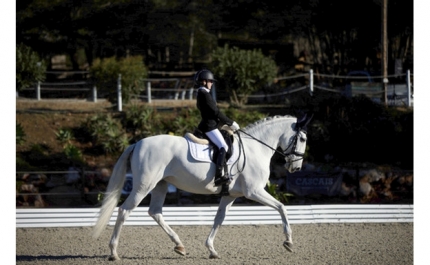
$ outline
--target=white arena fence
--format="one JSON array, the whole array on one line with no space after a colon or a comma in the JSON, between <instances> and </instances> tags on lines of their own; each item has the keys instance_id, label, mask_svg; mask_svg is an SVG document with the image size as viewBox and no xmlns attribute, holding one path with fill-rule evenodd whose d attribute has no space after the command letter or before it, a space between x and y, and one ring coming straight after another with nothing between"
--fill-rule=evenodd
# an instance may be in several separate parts
<instances>
[{"instance_id":1,"label":"white arena fence","mask_svg":"<svg viewBox=\"0 0 430 265\"><path fill-rule=\"evenodd\" d=\"M399 83L387 83L387 99L389 105L400 105L412 107L413 95L411 77L412 75L409 70L403 74L390 75L385 78L381 76L347 76L331 75L314 73L312 69L308 73L285 77L280 77L276 78L277 82L285 80L303 79L307 79L308 83L298 87L290 86L284 88L280 87L276 89L280 92L273 93L248 95L249 99L277 98L303 90L307 90L312 95L316 89L323 91L334 93L342 93L349 97L363 94L379 102L384 97L383 80L390 82L387 80L404 80ZM144 79L146 85L141 94L132 96L150 103L154 100L159 99L182 100L192 100L196 91L193 88L193 81L191 77L193 73L189 72L176 72L175 75L187 75L186 77L178 78L154 78ZM88 82L39 83L35 85L36 100L41 100L41 91L86 91L90 93L88 97L94 102L97 102L97 90L96 86ZM117 80L118 111L122 111L121 76L119 73ZM330 84L335 80L356 80L349 85L337 87ZM89 73L82 70L78 72L66 72L69 74L78 74L85 75ZM34 88L27 88L26 90L34 90Z\"/></svg>"},{"instance_id":2,"label":"white arena fence","mask_svg":"<svg viewBox=\"0 0 430 265\"><path fill-rule=\"evenodd\" d=\"M350 204L346 205L312 205L286 206L290 224L342 223L378 223L413 222L413 205L369 205ZM71 227L78 227L93 226L97 219L97 214L100 208L61 208L47 209L33 208L31 209L16 209L16 228ZM232 205L222 225L263 225L282 224L281 217L277 211L266 206L236 206ZM219 206L203 206L201 207L163 207L163 214L165 221L170 225L212 225ZM139 226L150 225L157 225L155 221L148 215L148 207L137 207L126 221L125 225ZM109 222L110 227L114 225L118 212L118 208L116 208Z\"/></svg>"}]
</instances>

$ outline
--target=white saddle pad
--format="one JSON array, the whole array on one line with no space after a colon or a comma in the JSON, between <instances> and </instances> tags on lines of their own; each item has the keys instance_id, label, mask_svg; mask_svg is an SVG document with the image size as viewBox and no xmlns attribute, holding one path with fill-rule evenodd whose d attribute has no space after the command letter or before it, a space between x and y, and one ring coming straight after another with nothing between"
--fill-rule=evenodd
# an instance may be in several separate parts
<instances>
[{"instance_id":1,"label":"white saddle pad","mask_svg":"<svg viewBox=\"0 0 430 265\"><path fill-rule=\"evenodd\" d=\"M211 145L201 144L196 143L190 140L189 138L185 137L188 143L191 156L196 160L198 161L205 162L212 162L211 159L214 150L213 149ZM238 153L239 155L238 149L237 142L235 141L232 148L233 150L232 155L228 161L227 160L227 165L230 165L234 163L238 158Z\"/></svg>"}]
</instances>

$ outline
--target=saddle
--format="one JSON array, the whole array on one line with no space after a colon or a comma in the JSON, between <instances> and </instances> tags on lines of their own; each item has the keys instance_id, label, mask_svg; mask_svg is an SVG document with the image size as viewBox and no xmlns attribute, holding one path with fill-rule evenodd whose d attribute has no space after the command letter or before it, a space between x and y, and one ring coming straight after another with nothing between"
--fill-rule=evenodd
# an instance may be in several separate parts
<instances>
[{"instance_id":1,"label":"saddle","mask_svg":"<svg viewBox=\"0 0 430 265\"><path fill-rule=\"evenodd\" d=\"M197 128L196 128L193 133L186 133L185 136L187 138L191 141L198 144L204 145L208 145L211 147L210 148L214 150L213 155L211 158L212 162L216 163L217 162L213 159L217 157L218 153L218 148L206 135L206 134L201 131ZM229 148L226 154L226 161L228 161L231 157L233 153L233 140L234 142L233 132L228 126L224 125L220 130L221 133L225 141Z\"/></svg>"},{"instance_id":2,"label":"saddle","mask_svg":"<svg viewBox=\"0 0 430 265\"><path fill-rule=\"evenodd\" d=\"M207 137L205 133L196 128L193 133L186 133L185 136L189 141L190 146L193 145L200 145L209 146L209 149L213 149L212 155L210 159L213 163L217 164L216 158L218 157L219 150L217 146ZM225 141L229 148L226 154L225 153L225 158L226 164L224 164L224 172L228 172L228 166L227 168L228 161L233 155L233 140L234 142L233 132L228 126L224 125L220 130L221 133ZM228 187L229 183L224 183L219 194L217 195L221 196L228 196L229 194Z\"/></svg>"}]
</instances>

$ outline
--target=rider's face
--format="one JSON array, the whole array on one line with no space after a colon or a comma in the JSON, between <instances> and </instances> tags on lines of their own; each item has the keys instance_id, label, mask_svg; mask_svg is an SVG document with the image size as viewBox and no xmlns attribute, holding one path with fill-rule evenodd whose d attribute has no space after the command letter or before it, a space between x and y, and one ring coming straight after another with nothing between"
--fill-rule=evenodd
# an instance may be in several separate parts
<instances>
[{"instance_id":1,"label":"rider's face","mask_svg":"<svg viewBox=\"0 0 430 265\"><path fill-rule=\"evenodd\" d=\"M210 90L212 88L213 82L212 80L205 80L206 87Z\"/></svg>"}]
</instances>

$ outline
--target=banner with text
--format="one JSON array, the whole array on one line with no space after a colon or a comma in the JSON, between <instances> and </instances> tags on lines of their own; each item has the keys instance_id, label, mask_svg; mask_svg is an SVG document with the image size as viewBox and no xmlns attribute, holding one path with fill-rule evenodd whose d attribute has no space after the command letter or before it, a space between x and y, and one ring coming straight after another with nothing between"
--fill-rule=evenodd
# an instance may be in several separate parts
<instances>
[{"instance_id":1,"label":"banner with text","mask_svg":"<svg viewBox=\"0 0 430 265\"><path fill-rule=\"evenodd\" d=\"M288 174L287 177L287 182L286 187L287 191L294 194L298 196L304 196L312 194L318 194L330 196L335 196L340 192L342 181L342 174L338 173L332 174L327 174L311 172L296 172L298 173Z\"/></svg>"}]
</instances>

